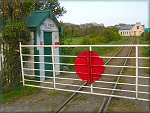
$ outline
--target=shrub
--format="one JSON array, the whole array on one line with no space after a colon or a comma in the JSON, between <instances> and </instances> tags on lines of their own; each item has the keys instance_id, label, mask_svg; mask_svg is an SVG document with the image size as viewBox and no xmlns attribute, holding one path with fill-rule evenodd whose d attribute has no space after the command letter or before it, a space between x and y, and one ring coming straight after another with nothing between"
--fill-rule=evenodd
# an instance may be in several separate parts
<instances>
[{"instance_id":1,"label":"shrub","mask_svg":"<svg viewBox=\"0 0 150 113\"><path fill-rule=\"evenodd\" d=\"M108 43L115 40L119 40L121 37L118 32L115 31L110 29L107 29L100 34L105 37L106 42Z\"/></svg>"},{"instance_id":2,"label":"shrub","mask_svg":"<svg viewBox=\"0 0 150 113\"><path fill-rule=\"evenodd\" d=\"M144 32L144 34L143 32L141 36L144 36L146 39L147 40L149 41L150 39L150 32Z\"/></svg>"},{"instance_id":3,"label":"shrub","mask_svg":"<svg viewBox=\"0 0 150 113\"><path fill-rule=\"evenodd\" d=\"M97 43L98 44L102 44L106 43L106 38L104 36L100 35L99 35L94 38L95 40L95 45Z\"/></svg>"},{"instance_id":4,"label":"shrub","mask_svg":"<svg viewBox=\"0 0 150 113\"><path fill-rule=\"evenodd\" d=\"M109 28L110 29L105 29L102 33L93 38L88 38L86 37L81 40L81 44L85 45L96 44L103 44L108 43L112 41L116 41L120 39L121 37L117 31Z\"/></svg>"},{"instance_id":5,"label":"shrub","mask_svg":"<svg viewBox=\"0 0 150 113\"><path fill-rule=\"evenodd\" d=\"M20 58L19 47L19 42L22 42L22 44L25 44L30 41L30 32L26 24L22 22L17 22L15 23L8 23L3 29L2 33L2 37L4 48L3 46L4 62L4 68L2 70L2 85L3 90L9 90L13 88L13 87L20 86L21 74ZM26 52L29 50L25 50Z\"/></svg>"},{"instance_id":6,"label":"shrub","mask_svg":"<svg viewBox=\"0 0 150 113\"><path fill-rule=\"evenodd\" d=\"M91 39L90 38L84 37L81 41L81 45L90 45L91 43Z\"/></svg>"}]
</instances>

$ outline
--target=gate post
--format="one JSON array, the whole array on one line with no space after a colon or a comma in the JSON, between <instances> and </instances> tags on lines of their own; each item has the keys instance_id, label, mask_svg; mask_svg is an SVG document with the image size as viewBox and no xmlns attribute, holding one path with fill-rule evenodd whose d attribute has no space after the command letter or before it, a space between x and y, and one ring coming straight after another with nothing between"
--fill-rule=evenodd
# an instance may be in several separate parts
<instances>
[{"instance_id":1,"label":"gate post","mask_svg":"<svg viewBox=\"0 0 150 113\"><path fill-rule=\"evenodd\" d=\"M54 50L54 46L51 46L52 54L52 59L53 71L53 80L54 90L56 88L55 81L55 63Z\"/></svg>"},{"instance_id":2,"label":"gate post","mask_svg":"<svg viewBox=\"0 0 150 113\"><path fill-rule=\"evenodd\" d=\"M20 50L20 54L21 66L22 77L23 85L23 87L25 83L24 82L24 76L23 65L23 61L22 54L21 41L20 43L20 47L19 45Z\"/></svg>"}]
</instances>

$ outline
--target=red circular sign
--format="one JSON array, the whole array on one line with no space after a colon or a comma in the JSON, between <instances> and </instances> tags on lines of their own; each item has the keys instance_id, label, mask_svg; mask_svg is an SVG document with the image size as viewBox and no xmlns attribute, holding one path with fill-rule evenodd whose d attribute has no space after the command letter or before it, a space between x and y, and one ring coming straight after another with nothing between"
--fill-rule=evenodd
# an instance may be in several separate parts
<instances>
[{"instance_id":1,"label":"red circular sign","mask_svg":"<svg viewBox=\"0 0 150 113\"><path fill-rule=\"evenodd\" d=\"M88 84L91 84L102 77L101 73L102 74L103 74L105 69L103 60L100 57L96 52L90 51L83 51L85 52L81 52L77 57L75 60L74 66L75 70L78 75L83 81L87 81Z\"/></svg>"}]
</instances>

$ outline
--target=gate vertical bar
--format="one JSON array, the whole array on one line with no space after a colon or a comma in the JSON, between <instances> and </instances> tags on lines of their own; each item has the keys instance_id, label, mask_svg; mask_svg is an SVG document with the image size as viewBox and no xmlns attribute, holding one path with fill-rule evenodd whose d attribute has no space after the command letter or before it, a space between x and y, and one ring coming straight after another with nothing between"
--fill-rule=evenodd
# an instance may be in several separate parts
<instances>
[{"instance_id":1,"label":"gate vertical bar","mask_svg":"<svg viewBox=\"0 0 150 113\"><path fill-rule=\"evenodd\" d=\"M55 81L56 83L55 78L55 63L54 52L54 48L55 47L51 46L52 54L52 59L53 71L53 81L54 89L56 88Z\"/></svg>"},{"instance_id":2,"label":"gate vertical bar","mask_svg":"<svg viewBox=\"0 0 150 113\"><path fill-rule=\"evenodd\" d=\"M93 93L93 83L91 84L91 93ZM92 66L90 66L91 67L91 71L90 71L92 75ZM90 51L92 51L92 47L90 46ZM90 65L92 65L90 64ZM91 54L90 54L91 55ZM91 56L90 56L91 57Z\"/></svg>"},{"instance_id":3,"label":"gate vertical bar","mask_svg":"<svg viewBox=\"0 0 150 113\"><path fill-rule=\"evenodd\" d=\"M0 57L0 72L2 70L3 66L3 60L4 62L3 53L3 43L0 48L1 48Z\"/></svg>"},{"instance_id":4,"label":"gate vertical bar","mask_svg":"<svg viewBox=\"0 0 150 113\"><path fill-rule=\"evenodd\" d=\"M136 100L138 97L138 46L136 44Z\"/></svg>"},{"instance_id":5,"label":"gate vertical bar","mask_svg":"<svg viewBox=\"0 0 150 113\"><path fill-rule=\"evenodd\" d=\"M23 63L22 50L21 45L21 41L20 43L20 54L21 66L22 77L23 83L23 87L25 83L24 80L24 76Z\"/></svg>"},{"instance_id":6,"label":"gate vertical bar","mask_svg":"<svg viewBox=\"0 0 150 113\"><path fill-rule=\"evenodd\" d=\"M2 69L2 54L0 52L0 72Z\"/></svg>"}]
</instances>

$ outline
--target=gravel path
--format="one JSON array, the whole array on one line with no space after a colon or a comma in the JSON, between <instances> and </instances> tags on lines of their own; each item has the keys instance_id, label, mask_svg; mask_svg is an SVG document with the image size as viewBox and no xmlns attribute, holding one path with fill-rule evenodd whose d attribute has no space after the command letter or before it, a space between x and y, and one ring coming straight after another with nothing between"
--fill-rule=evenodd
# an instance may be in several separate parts
<instances>
[{"instance_id":1,"label":"gravel path","mask_svg":"<svg viewBox=\"0 0 150 113\"><path fill-rule=\"evenodd\" d=\"M10 112L8 113L17 112L26 112L24 113L33 112L33 113L40 112L51 112L49 111L53 112L60 103L60 101L64 101L71 93L67 92L66 94L66 92L50 90L41 90L39 93L32 95L21 98L12 102L10 102L0 105L0 112Z\"/></svg>"}]
</instances>

